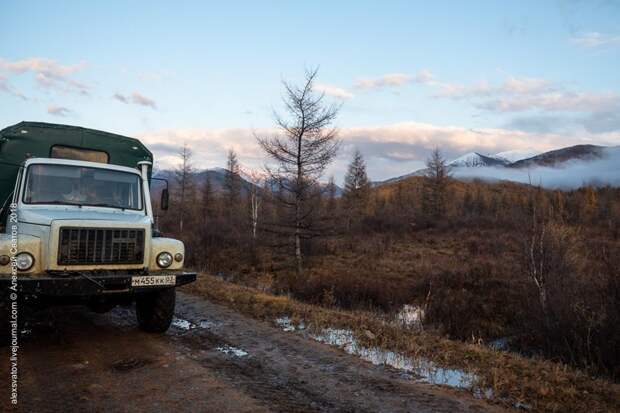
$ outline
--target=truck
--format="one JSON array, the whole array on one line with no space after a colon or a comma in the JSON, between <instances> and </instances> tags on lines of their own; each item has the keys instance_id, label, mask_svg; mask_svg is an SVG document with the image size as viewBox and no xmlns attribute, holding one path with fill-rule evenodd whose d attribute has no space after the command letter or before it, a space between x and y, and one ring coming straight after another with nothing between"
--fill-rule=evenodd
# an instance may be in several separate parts
<instances>
[{"instance_id":1,"label":"truck","mask_svg":"<svg viewBox=\"0 0 620 413\"><path fill-rule=\"evenodd\" d=\"M0 301L0 325L3 337L16 324L17 308L69 304L84 305L97 312L106 312L118 305L135 306L137 324L143 330L155 333L165 332L173 320L177 287L196 280L196 272L184 271L185 251L183 242L162 236L155 224L151 194L153 155L138 139L82 127L36 122L22 122L0 130ZM159 210L167 210L170 199L166 181L159 202Z\"/></svg>"}]
</instances>

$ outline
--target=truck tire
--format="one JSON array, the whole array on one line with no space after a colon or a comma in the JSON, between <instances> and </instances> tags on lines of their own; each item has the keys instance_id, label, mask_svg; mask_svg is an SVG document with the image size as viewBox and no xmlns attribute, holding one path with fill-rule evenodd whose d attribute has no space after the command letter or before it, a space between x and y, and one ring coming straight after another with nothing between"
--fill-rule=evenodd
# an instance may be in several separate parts
<instances>
[{"instance_id":1,"label":"truck tire","mask_svg":"<svg viewBox=\"0 0 620 413\"><path fill-rule=\"evenodd\" d=\"M144 293L137 296L136 301L136 312L138 324L141 329L147 332L156 333L164 333L169 327L173 319L176 297L176 292L175 288L168 288L152 292Z\"/></svg>"}]
</instances>

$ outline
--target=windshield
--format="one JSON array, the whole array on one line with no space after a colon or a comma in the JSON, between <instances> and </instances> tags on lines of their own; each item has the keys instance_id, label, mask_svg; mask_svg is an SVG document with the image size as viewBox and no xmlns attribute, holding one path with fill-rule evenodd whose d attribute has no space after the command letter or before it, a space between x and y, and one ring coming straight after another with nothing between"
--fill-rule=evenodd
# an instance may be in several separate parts
<instances>
[{"instance_id":1,"label":"windshield","mask_svg":"<svg viewBox=\"0 0 620 413\"><path fill-rule=\"evenodd\" d=\"M23 201L28 204L58 204L92 206L101 206L126 209L142 210L142 200L140 187L141 179L139 175L132 173L96 168L66 165L34 164L29 167Z\"/></svg>"}]
</instances>

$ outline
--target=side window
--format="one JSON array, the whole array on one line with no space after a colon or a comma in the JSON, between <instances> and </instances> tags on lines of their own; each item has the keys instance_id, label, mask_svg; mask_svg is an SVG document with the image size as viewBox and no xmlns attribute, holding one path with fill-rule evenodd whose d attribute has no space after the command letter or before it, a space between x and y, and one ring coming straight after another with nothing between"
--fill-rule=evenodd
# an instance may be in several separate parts
<instances>
[{"instance_id":1,"label":"side window","mask_svg":"<svg viewBox=\"0 0 620 413\"><path fill-rule=\"evenodd\" d=\"M13 193L12 200L13 203L17 203L19 196L20 188L24 169L20 167L20 169L17 176L15 189Z\"/></svg>"},{"instance_id":2,"label":"side window","mask_svg":"<svg viewBox=\"0 0 620 413\"><path fill-rule=\"evenodd\" d=\"M12 193L5 201L3 205L0 206L1 207L0 212L0 233L4 233L6 232L8 216L9 214L9 208L12 197Z\"/></svg>"},{"instance_id":3,"label":"side window","mask_svg":"<svg viewBox=\"0 0 620 413\"><path fill-rule=\"evenodd\" d=\"M17 175L15 189L6 199L2 205L0 205L0 233L5 233L7 226L7 220L9 215L10 207L10 203L16 203L18 198L21 180L23 173L23 168L20 168Z\"/></svg>"}]
</instances>

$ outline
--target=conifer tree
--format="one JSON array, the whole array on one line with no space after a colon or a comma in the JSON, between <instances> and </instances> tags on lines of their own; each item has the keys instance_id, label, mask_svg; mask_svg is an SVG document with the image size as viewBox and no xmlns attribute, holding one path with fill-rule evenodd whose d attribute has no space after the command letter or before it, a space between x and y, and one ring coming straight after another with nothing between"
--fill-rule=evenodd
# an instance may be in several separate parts
<instances>
[{"instance_id":1,"label":"conifer tree","mask_svg":"<svg viewBox=\"0 0 620 413\"><path fill-rule=\"evenodd\" d=\"M444 217L446 212L447 196L447 187L451 172L450 167L438 148L435 148L432 152L426 163L427 169L424 182L422 202L423 212L427 218L435 221Z\"/></svg>"},{"instance_id":2,"label":"conifer tree","mask_svg":"<svg viewBox=\"0 0 620 413\"><path fill-rule=\"evenodd\" d=\"M353 224L359 223L368 205L368 201L370 192L370 184L367 175L366 168L366 164L360 151L356 150L352 160L348 167L347 173L345 179L343 196L348 216L347 225L350 230Z\"/></svg>"}]
</instances>

